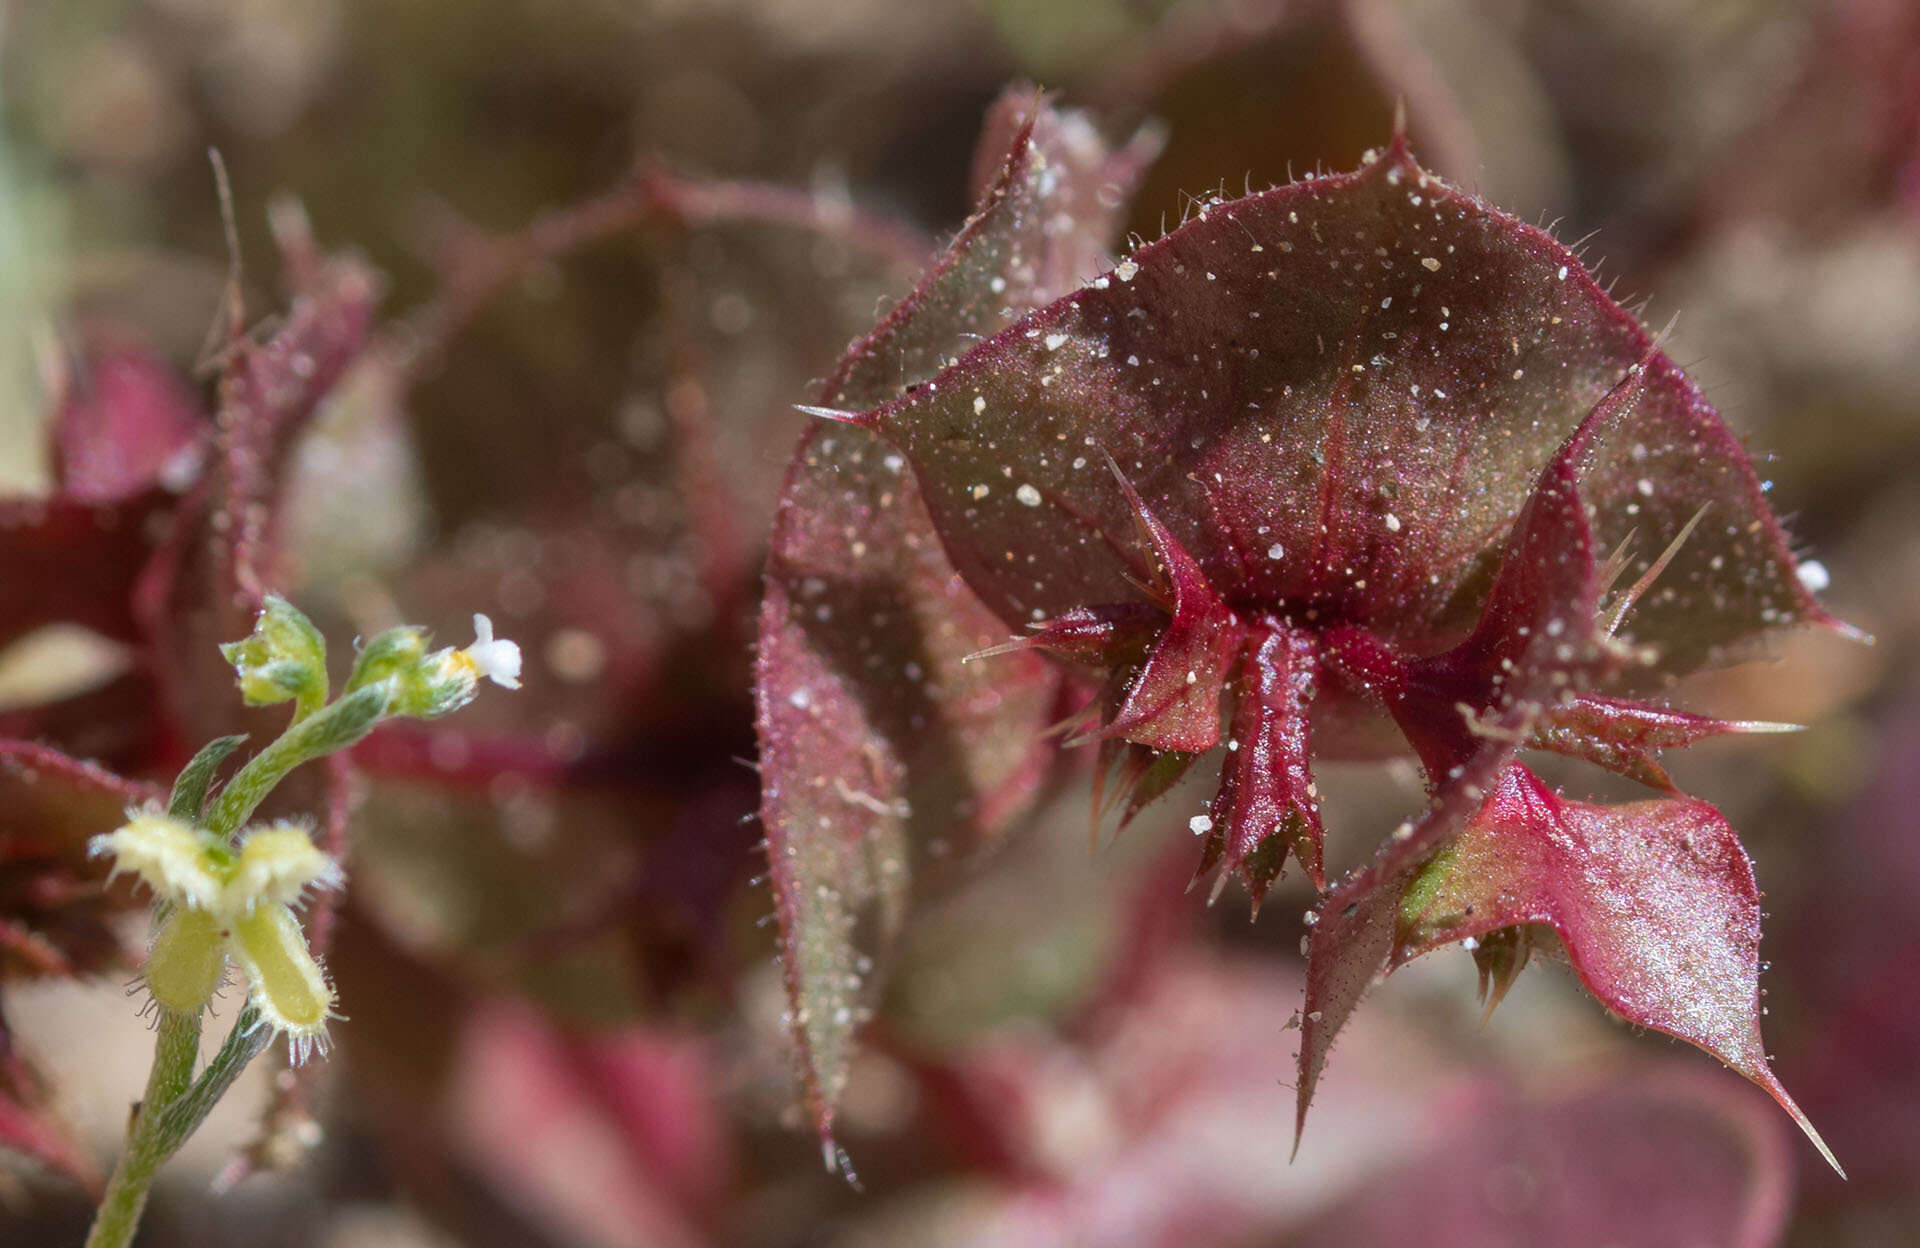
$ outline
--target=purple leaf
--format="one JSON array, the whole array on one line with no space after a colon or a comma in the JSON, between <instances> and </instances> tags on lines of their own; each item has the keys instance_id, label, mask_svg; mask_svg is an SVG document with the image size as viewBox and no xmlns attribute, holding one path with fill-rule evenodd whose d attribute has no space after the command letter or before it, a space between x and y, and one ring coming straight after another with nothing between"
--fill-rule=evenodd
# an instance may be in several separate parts
<instances>
[{"instance_id":1,"label":"purple leaf","mask_svg":"<svg viewBox=\"0 0 1920 1248\"><path fill-rule=\"evenodd\" d=\"M1278 877L1291 850L1317 888L1325 888L1318 798L1310 767L1308 709L1314 695L1313 637L1301 631L1273 631L1249 642L1241 676L1242 686L1230 728L1229 745L1199 875L1219 864L1225 874L1240 874L1257 910L1272 882Z\"/></svg>"},{"instance_id":2,"label":"purple leaf","mask_svg":"<svg viewBox=\"0 0 1920 1248\"><path fill-rule=\"evenodd\" d=\"M1306 977L1296 1089L1295 1152L1332 1044L1367 992L1389 969L1395 946L1399 900L1408 879L1423 858L1466 825L1511 760L1516 744L1497 739L1489 741L1435 796L1426 814L1394 831L1368 865L1340 882L1309 915Z\"/></svg>"},{"instance_id":3,"label":"purple leaf","mask_svg":"<svg viewBox=\"0 0 1920 1248\"><path fill-rule=\"evenodd\" d=\"M1636 642L1659 648L1662 668L1682 671L1770 626L1828 618L1803 588L1744 451L1686 379L1555 241L1432 178L1398 144L1363 169L1217 205L1075 293L990 339L922 389L851 420L879 432L912 462L954 565L1011 630L1079 609L1140 600L1147 564L1126 493L1101 469L1109 453L1221 598L1237 611L1287 611L1301 626L1359 626L1415 657L1458 644L1480 614L1501 543L1549 460L1609 391L1622 387L1571 468L1600 550L1636 534L1672 535L1705 506L1711 516L1628 619Z\"/></svg>"},{"instance_id":4,"label":"purple leaf","mask_svg":"<svg viewBox=\"0 0 1920 1248\"><path fill-rule=\"evenodd\" d=\"M1791 1162L1771 1122L1730 1097L1708 1076L1656 1070L1527 1103L1516 1096L1488 1096L1453 1113L1457 1127L1414 1158L1366 1182L1358 1191L1284 1241L1291 1248L1332 1248L1345 1245L1418 1243L1429 1248L1506 1248L1550 1244L1563 1248L1773 1248L1784 1230L1792 1197Z\"/></svg>"},{"instance_id":5,"label":"purple leaf","mask_svg":"<svg viewBox=\"0 0 1920 1248\"><path fill-rule=\"evenodd\" d=\"M1719 735L1788 732L1796 726L1758 721L1731 721L1677 710L1673 708L1592 694L1583 694L1551 709L1535 729L1530 746L1589 761L1653 788L1674 791L1672 780L1656 760L1660 751L1684 747Z\"/></svg>"},{"instance_id":6,"label":"purple leaf","mask_svg":"<svg viewBox=\"0 0 1920 1248\"><path fill-rule=\"evenodd\" d=\"M831 1161L833 1108L845 1078L857 1024L872 1000L877 959L884 959L902 921L917 855L994 834L1028 802L1052 750L1038 736L1054 709L1057 680L1048 664L1033 653L967 664L1004 635L996 620L952 570L905 464L866 431L820 425L803 435L782 494L767 572L756 677L763 822L804 1097ZM1094 271L1115 226L1114 206L1151 149L1144 141L1110 155L1085 119L1048 108L1031 92L1017 92L998 105L988 127L1006 143L992 158L1000 170L977 213L914 291L867 337L851 348L819 397L826 404L872 406L922 381L973 342Z\"/></svg>"},{"instance_id":7,"label":"purple leaf","mask_svg":"<svg viewBox=\"0 0 1920 1248\"><path fill-rule=\"evenodd\" d=\"M1116 467L1115 474L1156 561L1154 593L1168 609L1169 618L1143 664L1131 679L1123 700L1107 722L1103 735L1128 740L1155 750L1202 754L1220 742L1220 705L1223 689L1241 640L1240 624L1187 552L1151 512Z\"/></svg>"}]
</instances>

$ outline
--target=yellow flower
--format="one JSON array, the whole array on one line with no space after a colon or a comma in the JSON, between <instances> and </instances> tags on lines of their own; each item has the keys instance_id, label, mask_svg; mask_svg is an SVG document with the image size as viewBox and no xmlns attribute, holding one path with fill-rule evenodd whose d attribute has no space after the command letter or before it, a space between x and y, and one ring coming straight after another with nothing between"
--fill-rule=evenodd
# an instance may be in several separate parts
<instances>
[{"instance_id":1,"label":"yellow flower","mask_svg":"<svg viewBox=\"0 0 1920 1248\"><path fill-rule=\"evenodd\" d=\"M169 1010L192 1013L204 1006L223 979L229 956L246 970L264 1023L287 1035L294 1061L303 1061L316 1047L324 1052L326 1023L334 1015L335 993L308 947L294 910L309 888L336 889L343 879L338 864L314 845L305 829L281 822L248 832L236 850L221 839L165 814L150 810L131 813L126 826L93 840L90 853L114 857L112 875L127 871L138 875L167 907L149 953L145 979L156 1001Z\"/></svg>"}]
</instances>

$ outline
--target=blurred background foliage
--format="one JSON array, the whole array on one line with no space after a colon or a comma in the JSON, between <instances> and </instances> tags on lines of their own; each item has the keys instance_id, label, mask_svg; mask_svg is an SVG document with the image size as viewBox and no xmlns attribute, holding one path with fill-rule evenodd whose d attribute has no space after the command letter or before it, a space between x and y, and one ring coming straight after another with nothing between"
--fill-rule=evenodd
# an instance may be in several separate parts
<instances>
[{"instance_id":1,"label":"blurred background foliage","mask_svg":"<svg viewBox=\"0 0 1920 1248\"><path fill-rule=\"evenodd\" d=\"M0 3L0 480L14 493L47 488L46 415L105 360L136 359L210 411L203 351L229 269L209 147L229 170L249 319L271 317L286 295L270 218L296 200L325 248L354 247L389 280L379 334L303 438L281 507L289 593L342 639L406 618L463 641L467 612L487 610L530 656L524 694L485 700L462 730L397 740L363 763L349 902L333 956L347 1014L337 1056L294 1094L263 1073L165 1179L143 1244L1295 1244L1375 1242L1894 1245L1920 1238L1920 838L1920 687L1920 12L1906 0L915 0L6 0ZM1701 710L1812 725L1799 736L1700 747L1673 770L1742 829L1768 897L1768 1031L1779 1069L1854 1175L1841 1186L1732 1074L1613 1026L1561 975L1534 973L1481 1030L1463 954L1397 977L1343 1047L1300 1159L1288 1166L1299 881L1249 926L1237 907L1182 899L1192 798L1174 797L1089 861L1083 779L1072 778L1004 851L933 882L842 1119L866 1194L822 1173L795 1112L757 854L748 668L758 564L802 398L961 220L981 115L1014 79L1036 80L1121 134L1156 117L1168 136L1129 225L1151 239L1196 196L1354 164L1405 108L1416 151L1442 174L1571 241L1657 329L1752 446L1798 542L1831 573L1834 610L1878 637L1872 649L1809 636L1688 689ZM0 652L0 718L135 772L171 758L139 654L68 628L29 635ZM94 1154L112 1152L147 1042L112 977L7 986L13 1037ZM574 246L511 250L527 223L620 187L639 163L688 188L742 178L804 191L818 229L640 209ZM1418 799L1413 776L1331 770L1333 866L1344 867ZM0 1182L0 1239L23 1244L79 1242L85 1198L26 1167ZM301 1163L210 1197L207 1183L250 1140L255 1164Z\"/></svg>"}]
</instances>

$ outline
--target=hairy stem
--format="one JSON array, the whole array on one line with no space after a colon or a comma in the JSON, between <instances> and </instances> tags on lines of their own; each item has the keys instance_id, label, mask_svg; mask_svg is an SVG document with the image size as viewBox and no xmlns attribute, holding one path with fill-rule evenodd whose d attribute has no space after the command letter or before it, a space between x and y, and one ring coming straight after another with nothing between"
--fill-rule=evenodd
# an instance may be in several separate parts
<instances>
[{"instance_id":1,"label":"hairy stem","mask_svg":"<svg viewBox=\"0 0 1920 1248\"><path fill-rule=\"evenodd\" d=\"M410 381L429 371L476 311L506 283L537 263L559 259L646 225L702 227L733 224L757 224L811 231L838 238L917 271L936 250L936 242L914 227L811 190L749 181L712 181L677 175L649 161L632 176L604 193L570 206L546 211L516 233L498 236L485 233L443 209L435 213L428 258L441 272L441 291L409 316L402 334L389 336L384 346Z\"/></svg>"},{"instance_id":2,"label":"hairy stem","mask_svg":"<svg viewBox=\"0 0 1920 1248\"><path fill-rule=\"evenodd\" d=\"M239 1015L224 1044L197 1079L192 1076L201 1032L201 1015L163 1012L147 1094L134 1115L127 1147L110 1180L85 1248L128 1248L137 1230L155 1172L187 1141L252 1060L272 1038L272 1030L262 1026L258 1010L250 1002Z\"/></svg>"},{"instance_id":3,"label":"hairy stem","mask_svg":"<svg viewBox=\"0 0 1920 1248\"><path fill-rule=\"evenodd\" d=\"M209 807L204 827L218 836L230 836L250 817L264 799L290 770L309 760L345 748L363 738L385 712L392 692L384 681L355 691L320 711L294 722L283 734L254 757L235 775Z\"/></svg>"},{"instance_id":4,"label":"hairy stem","mask_svg":"<svg viewBox=\"0 0 1920 1248\"><path fill-rule=\"evenodd\" d=\"M200 1011L184 1013L161 1009L155 1053L144 1097L134 1113L127 1147L110 1180L86 1243L88 1248L119 1248L130 1243L139 1223L154 1173L172 1150L164 1148L155 1127L163 1112L191 1086L203 1021Z\"/></svg>"}]
</instances>

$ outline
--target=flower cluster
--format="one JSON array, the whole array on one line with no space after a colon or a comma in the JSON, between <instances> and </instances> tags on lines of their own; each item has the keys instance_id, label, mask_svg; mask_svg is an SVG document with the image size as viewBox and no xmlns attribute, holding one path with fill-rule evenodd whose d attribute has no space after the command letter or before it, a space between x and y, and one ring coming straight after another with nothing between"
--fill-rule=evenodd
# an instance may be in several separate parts
<instances>
[{"instance_id":1,"label":"flower cluster","mask_svg":"<svg viewBox=\"0 0 1920 1248\"><path fill-rule=\"evenodd\" d=\"M516 643L495 637L488 617L475 615L476 642L468 647L428 652L425 630L405 626L382 633L361 650L343 695L329 705L324 640L305 616L282 599L269 596L250 637L222 647L251 706L294 701L295 716L287 732L248 762L211 801L207 793L213 772L238 740L215 741L184 771L167 810L149 806L131 811L123 827L92 839L90 852L112 858L112 872L139 876L159 903L158 919L145 970L145 984L160 1009L196 1015L223 983L230 959L245 970L262 1024L286 1036L295 1062L326 1048L326 1022L336 1016L336 994L304 933L295 911L311 890L337 890L345 880L339 863L315 844L307 828L291 821L242 826L281 777L298 764L353 745L385 717L437 718L471 702L482 678L516 689L522 659Z\"/></svg>"}]
</instances>

